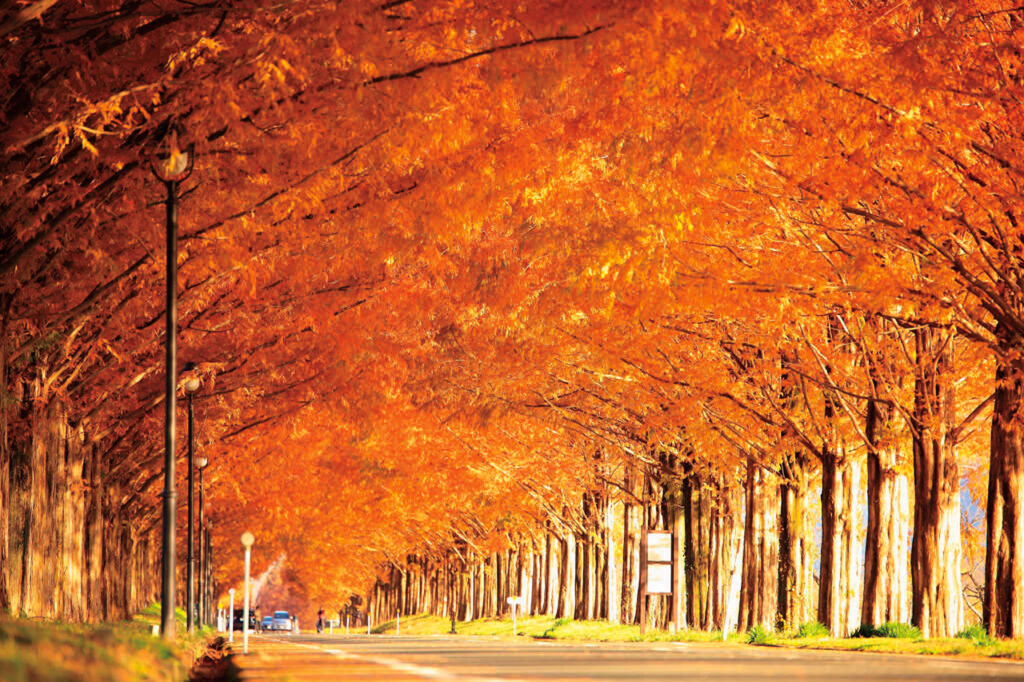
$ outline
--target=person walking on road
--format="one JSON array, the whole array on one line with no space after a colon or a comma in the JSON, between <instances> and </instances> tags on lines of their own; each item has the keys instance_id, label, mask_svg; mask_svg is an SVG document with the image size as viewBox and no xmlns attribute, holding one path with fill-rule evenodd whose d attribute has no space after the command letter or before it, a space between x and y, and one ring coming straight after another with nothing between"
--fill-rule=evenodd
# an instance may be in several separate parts
<instances>
[{"instance_id":1,"label":"person walking on road","mask_svg":"<svg viewBox=\"0 0 1024 682\"><path fill-rule=\"evenodd\" d=\"M316 627L317 633L322 633L324 629L324 615L325 613L322 607L318 610L317 618L317 622Z\"/></svg>"}]
</instances>

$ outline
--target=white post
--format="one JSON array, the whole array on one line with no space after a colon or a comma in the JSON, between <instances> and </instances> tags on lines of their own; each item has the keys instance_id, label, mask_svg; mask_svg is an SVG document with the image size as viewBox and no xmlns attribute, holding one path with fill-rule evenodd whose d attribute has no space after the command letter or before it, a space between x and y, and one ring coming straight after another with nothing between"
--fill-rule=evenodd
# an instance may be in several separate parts
<instances>
[{"instance_id":1,"label":"white post","mask_svg":"<svg viewBox=\"0 0 1024 682\"><path fill-rule=\"evenodd\" d=\"M396 636L401 634L400 633L400 611L398 611L396 617Z\"/></svg>"},{"instance_id":2,"label":"white post","mask_svg":"<svg viewBox=\"0 0 1024 682\"><path fill-rule=\"evenodd\" d=\"M235 589L231 588L229 591L229 609L228 620L229 642L233 642L233 633L234 635L233 624L234 602Z\"/></svg>"},{"instance_id":3,"label":"white post","mask_svg":"<svg viewBox=\"0 0 1024 682\"><path fill-rule=\"evenodd\" d=\"M372 634L371 631L372 613L370 609L368 609L367 612L367 633L368 635Z\"/></svg>"},{"instance_id":4,"label":"white post","mask_svg":"<svg viewBox=\"0 0 1024 682\"><path fill-rule=\"evenodd\" d=\"M244 590L243 623L243 653L248 653L249 623L250 591L249 583L250 577L250 569L251 547L254 541L254 536L248 531L242 534L241 541L245 548L244 561Z\"/></svg>"},{"instance_id":5,"label":"white post","mask_svg":"<svg viewBox=\"0 0 1024 682\"><path fill-rule=\"evenodd\" d=\"M517 636L517 607L525 601L522 596L518 596L514 597L508 597L506 600L510 606L513 620L513 636Z\"/></svg>"},{"instance_id":6,"label":"white post","mask_svg":"<svg viewBox=\"0 0 1024 682\"><path fill-rule=\"evenodd\" d=\"M349 615L346 615L346 635L350 634L349 633L349 623L350 619Z\"/></svg>"}]
</instances>

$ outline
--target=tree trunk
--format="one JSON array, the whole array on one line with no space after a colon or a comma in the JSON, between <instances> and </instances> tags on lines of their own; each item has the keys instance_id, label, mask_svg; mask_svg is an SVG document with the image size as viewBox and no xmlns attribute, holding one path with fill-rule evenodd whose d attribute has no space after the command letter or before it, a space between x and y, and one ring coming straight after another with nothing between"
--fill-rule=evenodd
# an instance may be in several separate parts
<instances>
[{"instance_id":1,"label":"tree trunk","mask_svg":"<svg viewBox=\"0 0 1024 682\"><path fill-rule=\"evenodd\" d=\"M620 610L621 598L616 592L616 587L619 583L616 576L615 567L616 550L614 537L615 509L616 504L613 500L609 500L606 510L605 526L606 530L606 559L605 618L611 623L616 624L622 621Z\"/></svg>"},{"instance_id":2,"label":"tree trunk","mask_svg":"<svg viewBox=\"0 0 1024 682\"><path fill-rule=\"evenodd\" d=\"M779 488L776 478L750 457L747 464L746 513L744 531L744 546L739 626L742 631L758 626L768 629L775 629L777 616L779 567L777 518L779 507Z\"/></svg>"},{"instance_id":3,"label":"tree trunk","mask_svg":"<svg viewBox=\"0 0 1024 682\"><path fill-rule=\"evenodd\" d=\"M743 544L744 518L740 487L725 479L719 486L718 498L711 511L709 544L708 585L708 608L702 616L702 623L692 625L707 630L715 628L725 631L739 622L739 592L733 588L735 578L740 575Z\"/></svg>"},{"instance_id":4,"label":"tree trunk","mask_svg":"<svg viewBox=\"0 0 1024 682\"><path fill-rule=\"evenodd\" d=\"M1018 638L1024 636L1024 433L1020 421L1024 406L1024 378L1021 361L1014 350L1007 349L997 368L992 422L987 515L985 586L983 605L983 622L991 636Z\"/></svg>"},{"instance_id":5,"label":"tree trunk","mask_svg":"<svg viewBox=\"0 0 1024 682\"><path fill-rule=\"evenodd\" d=\"M685 554L685 538L686 534L685 521L685 516L682 506L682 495L680 490L670 510L671 518L672 544L672 581L673 589L672 608L669 616L670 626L677 630L688 628L685 572L683 566L683 561Z\"/></svg>"},{"instance_id":6,"label":"tree trunk","mask_svg":"<svg viewBox=\"0 0 1024 682\"><path fill-rule=\"evenodd\" d=\"M623 569L621 574L620 603L620 622L627 623L633 623L633 606L635 602L633 587L633 582L636 570L633 560L634 553L633 546L636 540L632 527L632 505L627 502L623 502L623 535L622 558ZM627 477L627 489L630 484Z\"/></svg>"},{"instance_id":7,"label":"tree trunk","mask_svg":"<svg viewBox=\"0 0 1024 682\"><path fill-rule=\"evenodd\" d=\"M915 331L916 369L912 423L914 462L914 535L911 548L912 604L912 621L926 637L952 637L961 629L963 620L962 610L959 475L952 432L955 416L954 393L951 372L951 339L942 339L935 330L919 329Z\"/></svg>"},{"instance_id":8,"label":"tree trunk","mask_svg":"<svg viewBox=\"0 0 1024 682\"><path fill-rule=\"evenodd\" d=\"M860 559L855 549L854 524L861 507L859 468L851 460L826 452L822 458L822 489L821 494L822 516L822 537L819 588L818 620L828 627L833 636L846 637L853 626L851 620L859 615L859 594L860 582L856 573L856 565Z\"/></svg>"},{"instance_id":9,"label":"tree trunk","mask_svg":"<svg viewBox=\"0 0 1024 682\"><path fill-rule=\"evenodd\" d=\"M13 614L11 592L8 580L10 564L9 556L10 536L10 512L12 503L10 483L11 477L11 457L8 416L9 408L5 400L0 400L0 614ZM8 385L7 358L7 308L9 304L9 294L0 294L4 308L2 320L0 324L0 397L13 394Z\"/></svg>"},{"instance_id":10,"label":"tree trunk","mask_svg":"<svg viewBox=\"0 0 1024 682\"><path fill-rule=\"evenodd\" d=\"M470 622L476 618L476 593L477 587L475 578L477 569L471 553L468 557L469 568L468 572L468 595L466 599L466 610L465 621Z\"/></svg>"},{"instance_id":11,"label":"tree trunk","mask_svg":"<svg viewBox=\"0 0 1024 682\"><path fill-rule=\"evenodd\" d=\"M708 628L709 602L710 537L709 530L710 502L708 494L702 490L702 482L696 473L690 471L683 480L681 491L685 533L684 548L684 562L686 590L687 621L694 627Z\"/></svg>"},{"instance_id":12,"label":"tree trunk","mask_svg":"<svg viewBox=\"0 0 1024 682\"><path fill-rule=\"evenodd\" d=\"M565 530L565 536L561 541L562 555L560 601L562 605L558 612L560 618L574 618L576 604L576 539L574 533L570 530Z\"/></svg>"},{"instance_id":13,"label":"tree trunk","mask_svg":"<svg viewBox=\"0 0 1024 682\"><path fill-rule=\"evenodd\" d=\"M909 592L909 578L907 569L909 565L909 483L893 433L893 406L872 399L868 404L866 430L869 447L867 455L867 480L868 520L865 542L864 593L861 615L862 623L878 625L888 622L907 622L909 613L906 596Z\"/></svg>"},{"instance_id":14,"label":"tree trunk","mask_svg":"<svg viewBox=\"0 0 1024 682\"><path fill-rule=\"evenodd\" d=\"M592 604L591 597L593 560L592 555L592 545L590 541L589 532L585 532L579 544L577 565L578 569L579 599L574 614L575 620L590 620Z\"/></svg>"},{"instance_id":15,"label":"tree trunk","mask_svg":"<svg viewBox=\"0 0 1024 682\"><path fill-rule=\"evenodd\" d=\"M790 453L783 457L782 467L783 485L780 492L779 537L778 602L779 630L793 629L812 619L813 550L814 546L813 530L810 519L810 495L806 457L801 453Z\"/></svg>"}]
</instances>

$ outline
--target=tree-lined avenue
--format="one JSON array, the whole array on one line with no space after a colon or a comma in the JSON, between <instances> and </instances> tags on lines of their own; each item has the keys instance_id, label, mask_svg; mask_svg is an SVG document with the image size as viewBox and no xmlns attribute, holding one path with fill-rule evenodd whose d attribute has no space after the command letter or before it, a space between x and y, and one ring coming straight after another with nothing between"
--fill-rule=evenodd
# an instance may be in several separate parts
<instances>
[{"instance_id":1,"label":"tree-lined avenue","mask_svg":"<svg viewBox=\"0 0 1024 682\"><path fill-rule=\"evenodd\" d=\"M1024 11L999 1L805 2L403 0L335 2L27 0L0 8L0 389L0 608L10 613L81 620L113 618L144 607L158 595L164 404L164 187L151 170L162 149L189 153L194 167L178 189L178 364L202 384L194 396L197 456L207 457L206 502L212 548L199 572L216 600L241 585L241 532L254 532L253 572L267 588L259 607L297 610L307 625L319 607L380 619L424 611L466 620L506 612L508 596L523 596L526 613L637 623L644 606L653 627L790 630L815 620L840 637L861 626L910 621L927 637L950 637L976 622L996 637L1024 636L1024 253L1021 216ZM677 600L639 595L640 527L675 530ZM179 504L178 553L187 525Z\"/></svg>"}]
</instances>

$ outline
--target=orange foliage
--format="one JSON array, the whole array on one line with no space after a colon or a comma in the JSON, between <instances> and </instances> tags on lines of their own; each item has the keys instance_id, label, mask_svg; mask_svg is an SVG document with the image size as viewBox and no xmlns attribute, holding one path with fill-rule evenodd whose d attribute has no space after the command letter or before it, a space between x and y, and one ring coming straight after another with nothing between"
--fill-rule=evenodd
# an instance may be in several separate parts
<instances>
[{"instance_id":1,"label":"orange foliage","mask_svg":"<svg viewBox=\"0 0 1024 682\"><path fill-rule=\"evenodd\" d=\"M214 462L208 473L218 580L226 586L241 574L237 537L245 527L257 533L257 572L282 555L317 603L363 590L381 562L413 552L446 553L460 536L484 552L552 517L572 525L582 490L605 484L624 460L649 461L655 451L685 446L724 470L746 452L770 464L782 436L814 452L824 387L852 398L841 428L859 449L861 398L872 392L864 358L885 357L884 396L904 406L910 400L902 333L917 323L953 328L966 339L959 362L965 418L989 395L995 322L1019 323L1020 45L1021 15L990 2L827 3L570 2L436 4L425 2L173 3L165 9L97 0L52 6L36 21L3 23L3 178L0 201L5 219L1 293L7 378L43 377L47 399L67 399L119 478L139 486L138 509L157 509L161 454L163 189L148 168L168 123L180 123L195 146L195 171L181 190L180 350L206 381L197 401L200 450ZM780 404L783 358L803 378L806 402ZM973 420L964 426L963 457L977 459L988 438ZM827 312L842 317L847 343L837 349L824 344ZM986 469L966 466L976 497ZM609 459L604 473L590 459L596 450Z\"/></svg>"}]
</instances>

